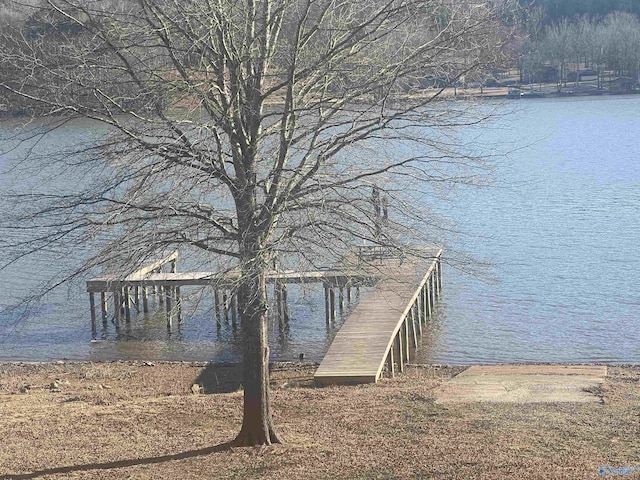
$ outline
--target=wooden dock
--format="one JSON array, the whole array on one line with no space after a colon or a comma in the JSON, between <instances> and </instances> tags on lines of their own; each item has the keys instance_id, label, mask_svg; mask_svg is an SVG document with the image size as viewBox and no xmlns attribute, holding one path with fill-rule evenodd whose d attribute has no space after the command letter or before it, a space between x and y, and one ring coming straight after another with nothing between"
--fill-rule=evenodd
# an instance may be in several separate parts
<instances>
[{"instance_id":1,"label":"wooden dock","mask_svg":"<svg viewBox=\"0 0 640 480\"><path fill-rule=\"evenodd\" d=\"M167 328L172 329L174 315L177 314L179 324L182 324L181 305L181 287L190 286L212 286L214 290L214 306L218 327L222 318L231 315L234 327L237 319L237 309L236 286L240 275L238 271L230 271L225 273L206 271L177 272L178 251L169 255L152 261L128 275L106 275L90 279L86 283L86 288L89 295L92 330L95 338L97 331L96 294L100 294L103 328L107 327L109 295L113 300L113 317L117 327L123 318L127 323L131 320L132 310L149 312L149 299L153 299L162 307L166 307ZM296 271L275 271L267 272L267 283L274 284L274 292L277 299L276 305L279 314L288 318L287 295L287 284L322 283L325 289L326 319L328 324L336 318L336 311L343 306L343 293L351 300L351 287L359 289L361 285L372 283L371 275L365 271L354 268L347 270L330 269L304 272ZM336 298L336 291L340 292Z\"/></svg>"},{"instance_id":2,"label":"wooden dock","mask_svg":"<svg viewBox=\"0 0 640 480\"><path fill-rule=\"evenodd\" d=\"M412 348L416 348L425 323L432 315L436 299L440 295L442 280L441 255L442 250L434 251L432 263L426 265L405 260L385 259L379 269L384 274L371 292L364 296L337 334L314 376L316 382L320 384L373 383L378 381L385 372L390 376L403 371Z\"/></svg>"},{"instance_id":3,"label":"wooden dock","mask_svg":"<svg viewBox=\"0 0 640 480\"><path fill-rule=\"evenodd\" d=\"M385 254L383 249L369 247L360 249L347 263L353 266L349 269L331 269L305 272L293 271L273 271L267 273L267 282L273 284L278 315L288 321L287 292L286 285L290 283L322 283L324 287L326 322L328 326L336 319L338 310L342 312L345 301L351 301L353 288L359 296L361 286L372 287L341 327L314 376L318 384L367 383L377 382L385 373L390 376L403 371L413 348L417 347L425 323L432 316L442 285L441 249L425 249L419 257L400 257ZM100 293L103 327L107 326L108 304L107 293L113 298L114 318L117 327L122 317L129 323L132 309L148 311L150 298L154 298L159 305L166 307L167 328L171 330L174 313L178 315L178 322L182 323L180 288L186 286L214 286L214 307L218 328L222 318L232 317L232 324L236 326L237 304L235 287L240 273L233 271L222 274L214 272L177 272L177 251L162 258L154 260L126 276L108 275L87 280L91 311L92 331L96 335L96 308L95 295Z\"/></svg>"}]
</instances>

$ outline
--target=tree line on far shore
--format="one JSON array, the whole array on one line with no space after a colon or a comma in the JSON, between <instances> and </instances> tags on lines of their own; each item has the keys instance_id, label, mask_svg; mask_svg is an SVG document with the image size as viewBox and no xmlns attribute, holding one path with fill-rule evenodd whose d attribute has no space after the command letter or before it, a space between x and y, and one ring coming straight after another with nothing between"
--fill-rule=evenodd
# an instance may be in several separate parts
<instances>
[{"instance_id":1,"label":"tree line on far shore","mask_svg":"<svg viewBox=\"0 0 640 480\"><path fill-rule=\"evenodd\" d=\"M544 15L543 21L546 24L556 23L565 18L573 18L581 16L596 17L603 17L614 12L625 12L640 15L640 3L636 0L519 0L519 3L522 8L529 9L535 8L541 10Z\"/></svg>"},{"instance_id":2,"label":"tree line on far shore","mask_svg":"<svg viewBox=\"0 0 640 480\"><path fill-rule=\"evenodd\" d=\"M636 14L623 11L614 11L603 17L586 14L578 17L563 17L554 22L548 23L548 12L541 7L523 10L521 18L522 35L516 48L516 61L519 68L522 83L557 83L558 89L567 86L568 81L577 86L587 78L599 89L605 88L607 80L621 79L629 90L640 78L640 19Z\"/></svg>"}]
</instances>

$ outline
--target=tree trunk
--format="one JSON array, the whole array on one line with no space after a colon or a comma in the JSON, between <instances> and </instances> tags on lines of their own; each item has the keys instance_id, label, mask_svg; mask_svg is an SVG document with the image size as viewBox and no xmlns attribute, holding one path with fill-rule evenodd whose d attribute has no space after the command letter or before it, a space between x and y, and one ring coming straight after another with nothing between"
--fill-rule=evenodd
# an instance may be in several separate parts
<instances>
[{"instance_id":1,"label":"tree trunk","mask_svg":"<svg viewBox=\"0 0 640 480\"><path fill-rule=\"evenodd\" d=\"M240 431L233 443L240 446L269 445L281 442L275 431L270 407L269 390L269 350L267 338L266 277L264 269L257 270L252 268L250 272L244 272L239 295L239 307L241 319L243 342L243 368L244 390L243 423Z\"/></svg>"}]
</instances>

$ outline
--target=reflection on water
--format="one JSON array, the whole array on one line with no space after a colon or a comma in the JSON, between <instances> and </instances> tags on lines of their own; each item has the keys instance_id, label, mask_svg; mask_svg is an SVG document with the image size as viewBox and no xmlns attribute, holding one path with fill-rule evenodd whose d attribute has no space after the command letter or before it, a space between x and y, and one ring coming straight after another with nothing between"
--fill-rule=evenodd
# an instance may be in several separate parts
<instances>
[{"instance_id":1,"label":"reflection on water","mask_svg":"<svg viewBox=\"0 0 640 480\"><path fill-rule=\"evenodd\" d=\"M0 361L41 361L66 358L72 360L160 359L167 360L236 362L240 359L241 347L240 326L234 327L230 317L217 325L213 311L213 299L204 291L190 292L183 288L185 321L180 327L175 320L173 330L168 331L164 311L151 301L149 314L132 312L132 322L121 321L118 326L110 315L105 329L99 320L96 340L91 338L88 299L83 295L74 302L67 305L67 314L60 316L56 312L64 309L65 305L58 305L58 309L51 307L51 314L46 316L44 307L34 316L21 321L14 332L9 331L13 318L2 318L0 335L4 341L0 350ZM344 312L330 325L326 325L325 318L323 288L318 285L289 285L290 321L286 324L280 321L275 313L275 307L271 305L268 323L272 359L279 361L297 361L302 353L306 361L320 361L338 329L355 304L355 297L351 304L346 304ZM84 313L79 305L86 303Z\"/></svg>"}]
</instances>

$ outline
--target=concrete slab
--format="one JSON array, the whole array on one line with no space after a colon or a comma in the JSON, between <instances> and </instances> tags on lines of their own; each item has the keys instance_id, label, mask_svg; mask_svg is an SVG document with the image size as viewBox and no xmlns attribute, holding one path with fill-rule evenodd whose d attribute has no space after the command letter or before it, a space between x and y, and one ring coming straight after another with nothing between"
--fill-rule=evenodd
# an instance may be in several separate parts
<instances>
[{"instance_id":1,"label":"concrete slab","mask_svg":"<svg viewBox=\"0 0 640 480\"><path fill-rule=\"evenodd\" d=\"M601 398L592 393L604 380L607 372L606 367L600 366L529 365L498 365L494 366L472 366L443 385L438 392L436 403L493 402L516 403L535 403L576 402L580 403L601 402Z\"/></svg>"}]
</instances>

